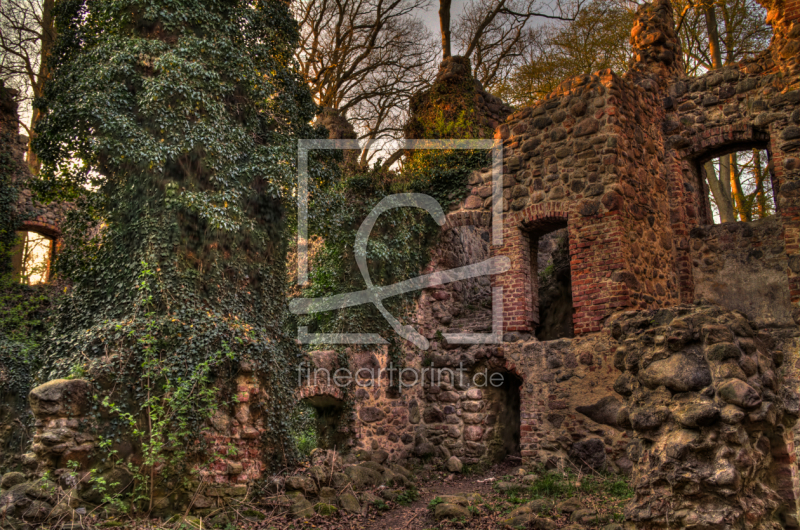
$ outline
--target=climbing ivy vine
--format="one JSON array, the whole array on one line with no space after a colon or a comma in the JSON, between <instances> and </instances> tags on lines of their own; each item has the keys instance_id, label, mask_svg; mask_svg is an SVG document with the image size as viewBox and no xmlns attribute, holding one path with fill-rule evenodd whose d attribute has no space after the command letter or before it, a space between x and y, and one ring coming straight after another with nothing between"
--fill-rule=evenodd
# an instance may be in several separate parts
<instances>
[{"instance_id":1,"label":"climbing ivy vine","mask_svg":"<svg viewBox=\"0 0 800 530\"><path fill-rule=\"evenodd\" d=\"M355 262L354 247L356 232L373 207L386 196L398 193L425 193L435 198L446 212L450 206L461 200L467 192L467 178L472 171L489 164L489 153L485 151L419 151L410 158L400 171L387 171L378 167L359 171L346 171L338 181L317 190L310 203L310 234L319 238L312 260L309 286L301 293L307 297L320 297L365 289L366 285ZM419 275L431 259L431 250L438 240L441 229L424 209L399 208L383 213L374 227L367 246L367 262L371 279L375 285L388 285ZM402 367L401 351L404 345L381 315L370 304L302 317L299 321L313 332L336 333L378 333L388 340L394 366ZM397 317L407 318L419 293L409 293L385 301L386 308Z\"/></svg>"},{"instance_id":2,"label":"climbing ivy vine","mask_svg":"<svg viewBox=\"0 0 800 530\"><path fill-rule=\"evenodd\" d=\"M0 459L0 471L11 455L22 452L30 439L33 421L25 398L32 387L35 373L40 368L39 346L47 334L46 316L57 291L52 285L27 285L20 282L19 275L12 270L12 251L19 242L16 231L30 212L20 212L18 206L20 177L22 173L22 163L14 159L13 150L16 139L9 132L3 131L0 135L0 401L4 406L0 408L0 420L9 427L2 437L5 444ZM11 103L10 95L0 82L0 105ZM14 123L7 128L13 131Z\"/></svg>"},{"instance_id":3,"label":"climbing ivy vine","mask_svg":"<svg viewBox=\"0 0 800 530\"><path fill-rule=\"evenodd\" d=\"M211 411L208 389L216 391L221 409L236 392L231 386L243 361L253 366L270 398L250 406L261 408L265 418L265 446L274 452L276 464L294 458L287 418L293 406L294 367L300 354L292 336L285 335L285 213L281 202L292 195L296 137L315 138L309 125L317 109L293 68L292 55L299 35L285 3L275 0L64 0L56 5L57 40L52 53L52 78L37 106L42 110L35 146L43 165L36 189L41 197L73 200L76 205L64 226L65 244L55 269L73 285L56 310L53 330L44 349L40 380L79 375L93 381L107 431L101 434L116 443L139 429L136 451L149 455L140 472L149 477L156 462L175 462L155 475L152 491L174 482L206 447L202 433ZM181 398L181 410L162 416L161 450L182 456L171 460L155 456L152 420L158 408Z\"/></svg>"}]
</instances>

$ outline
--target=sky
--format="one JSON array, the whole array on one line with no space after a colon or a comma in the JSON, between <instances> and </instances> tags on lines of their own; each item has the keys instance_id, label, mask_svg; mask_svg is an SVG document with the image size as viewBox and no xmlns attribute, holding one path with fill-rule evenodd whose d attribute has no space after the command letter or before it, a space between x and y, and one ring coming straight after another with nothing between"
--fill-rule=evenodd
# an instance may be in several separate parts
<instances>
[{"instance_id":1,"label":"sky","mask_svg":"<svg viewBox=\"0 0 800 530\"><path fill-rule=\"evenodd\" d=\"M431 0L431 4L427 11L420 13L419 16L435 36L438 36L440 31L438 15L438 0ZM451 25L461 15L468 0L452 0L451 7Z\"/></svg>"}]
</instances>

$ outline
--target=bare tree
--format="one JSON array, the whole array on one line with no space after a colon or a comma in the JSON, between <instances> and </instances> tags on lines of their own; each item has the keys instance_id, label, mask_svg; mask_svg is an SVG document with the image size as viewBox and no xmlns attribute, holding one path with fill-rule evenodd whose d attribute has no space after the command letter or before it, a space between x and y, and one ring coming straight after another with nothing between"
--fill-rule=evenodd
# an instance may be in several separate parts
<instances>
[{"instance_id":1,"label":"bare tree","mask_svg":"<svg viewBox=\"0 0 800 530\"><path fill-rule=\"evenodd\" d=\"M524 49L522 55L511 63L511 71L502 78L496 80L495 92L505 100L518 105L530 104L546 96L566 79L608 68L621 73L627 69L630 56L629 37L634 15L633 8L621 2L609 1L594 1L583 6L574 21L530 28L523 36Z\"/></svg>"},{"instance_id":2,"label":"bare tree","mask_svg":"<svg viewBox=\"0 0 800 530\"><path fill-rule=\"evenodd\" d=\"M754 0L673 0L680 17L678 23L681 42L688 74L693 75L729 65L753 56L765 49L768 45L772 34L771 30L765 22L766 11Z\"/></svg>"},{"instance_id":3,"label":"bare tree","mask_svg":"<svg viewBox=\"0 0 800 530\"><path fill-rule=\"evenodd\" d=\"M407 116L408 101L411 95L427 86L435 73L432 68L436 47L430 33L414 13L428 6L428 0L309 0L294 3L295 16L300 23L301 43L296 55L302 73L307 81L318 104L337 110L352 122L360 138L369 140L372 146L400 136ZM362 164L368 162L374 154L365 149L361 157Z\"/></svg>"},{"instance_id":4,"label":"bare tree","mask_svg":"<svg viewBox=\"0 0 800 530\"><path fill-rule=\"evenodd\" d=\"M526 41L530 36L531 24L534 19L544 19L564 21L574 20L586 0L557 0L548 3L542 0L494 0L488 1L470 0L453 29L454 39L458 47L458 54L471 59L476 77L488 90L506 80L526 48ZM450 0L440 0L439 14L442 37L442 54L444 58L451 56Z\"/></svg>"},{"instance_id":5,"label":"bare tree","mask_svg":"<svg viewBox=\"0 0 800 530\"><path fill-rule=\"evenodd\" d=\"M0 75L8 86L17 90L23 106L30 108L33 99L42 95L44 83L48 76L47 57L55 38L53 15L54 0L3 0L0 10L0 63ZM32 141L34 133L34 126L40 116L37 109L31 108L31 117L28 123L21 121L21 125ZM39 164L35 154L31 151L29 142L28 153L28 163L32 171L37 172Z\"/></svg>"},{"instance_id":6,"label":"bare tree","mask_svg":"<svg viewBox=\"0 0 800 530\"><path fill-rule=\"evenodd\" d=\"M678 25L688 73L695 74L722 68L753 56L767 47L772 33L765 23L765 10L754 0L676 0L681 14ZM758 168L758 175L751 178L742 177L743 170L751 174L760 166L756 164L739 164L736 152L707 162L703 168L715 206L721 222L745 221L753 218L752 208L760 206L765 216L762 172ZM754 186L760 190L760 203L747 198L757 191L748 192L743 185L751 180L755 181Z\"/></svg>"}]
</instances>

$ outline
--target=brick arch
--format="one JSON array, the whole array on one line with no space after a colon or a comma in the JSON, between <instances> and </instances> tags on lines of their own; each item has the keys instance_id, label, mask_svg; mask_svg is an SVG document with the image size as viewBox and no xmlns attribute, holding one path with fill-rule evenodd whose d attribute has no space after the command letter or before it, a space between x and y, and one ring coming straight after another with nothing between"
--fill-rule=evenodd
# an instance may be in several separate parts
<instances>
[{"instance_id":1,"label":"brick arch","mask_svg":"<svg viewBox=\"0 0 800 530\"><path fill-rule=\"evenodd\" d=\"M574 211L575 203L560 202L551 202L535 204L527 207L519 213L519 222L527 226L531 226L540 223L545 223L549 221L561 221L568 222Z\"/></svg>"},{"instance_id":2,"label":"brick arch","mask_svg":"<svg viewBox=\"0 0 800 530\"><path fill-rule=\"evenodd\" d=\"M456 228L466 226L491 227L492 223L492 218L491 214L487 212L469 211L458 211L445 215L446 221L441 227L443 232Z\"/></svg>"},{"instance_id":3,"label":"brick arch","mask_svg":"<svg viewBox=\"0 0 800 530\"><path fill-rule=\"evenodd\" d=\"M503 358L502 363L499 367L518 378L523 386L526 381L526 372L522 368L517 366L512 360L507 358Z\"/></svg>"},{"instance_id":4,"label":"brick arch","mask_svg":"<svg viewBox=\"0 0 800 530\"><path fill-rule=\"evenodd\" d=\"M344 394L341 388L333 385L325 385L320 384L316 385L306 385L301 387L296 390L295 394L298 401L304 401L313 406L330 406L337 403L343 404L344 400Z\"/></svg>"},{"instance_id":5,"label":"brick arch","mask_svg":"<svg viewBox=\"0 0 800 530\"><path fill-rule=\"evenodd\" d=\"M45 220L32 219L24 221L19 227L17 231L27 231L39 233L56 241L61 238L61 232L58 226Z\"/></svg>"},{"instance_id":6,"label":"brick arch","mask_svg":"<svg viewBox=\"0 0 800 530\"><path fill-rule=\"evenodd\" d=\"M699 162L703 162L721 155L755 146L761 145L766 149L770 140L770 135L768 131L755 128L747 121L741 121L732 124L711 129L701 138L694 137L689 145L678 150L679 157Z\"/></svg>"}]
</instances>

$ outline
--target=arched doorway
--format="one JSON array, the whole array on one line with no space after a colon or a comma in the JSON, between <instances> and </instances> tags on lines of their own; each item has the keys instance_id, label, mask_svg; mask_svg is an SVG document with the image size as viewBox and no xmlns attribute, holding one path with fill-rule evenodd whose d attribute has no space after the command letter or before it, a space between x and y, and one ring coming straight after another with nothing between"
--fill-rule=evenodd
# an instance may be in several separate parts
<instances>
[{"instance_id":1,"label":"arched doorway","mask_svg":"<svg viewBox=\"0 0 800 530\"><path fill-rule=\"evenodd\" d=\"M33 285L49 282L50 278L51 264L55 248L55 242L54 238L39 232L29 230L17 231L18 241L12 252L12 271L22 284Z\"/></svg>"}]
</instances>

